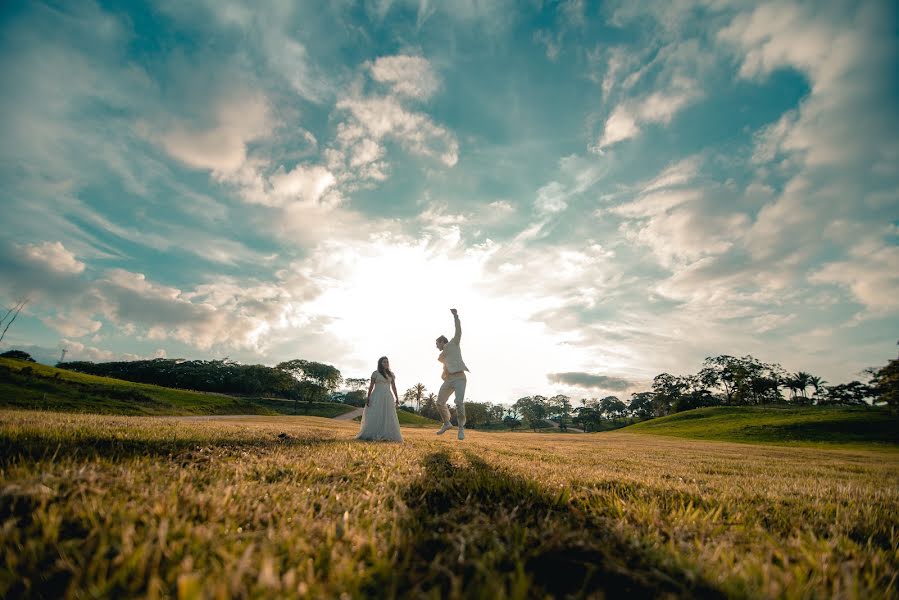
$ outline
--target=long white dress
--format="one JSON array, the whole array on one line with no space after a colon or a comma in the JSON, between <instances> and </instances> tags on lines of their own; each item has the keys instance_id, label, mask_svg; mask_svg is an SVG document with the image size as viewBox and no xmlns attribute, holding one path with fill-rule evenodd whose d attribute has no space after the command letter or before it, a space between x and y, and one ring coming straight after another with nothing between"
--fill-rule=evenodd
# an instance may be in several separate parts
<instances>
[{"instance_id":1,"label":"long white dress","mask_svg":"<svg viewBox=\"0 0 899 600\"><path fill-rule=\"evenodd\" d=\"M375 385L368 405L363 412L360 431L356 438L362 440L384 440L402 442L403 438L401 433L393 395L390 388L391 382L378 371L374 371L372 375Z\"/></svg>"}]
</instances>

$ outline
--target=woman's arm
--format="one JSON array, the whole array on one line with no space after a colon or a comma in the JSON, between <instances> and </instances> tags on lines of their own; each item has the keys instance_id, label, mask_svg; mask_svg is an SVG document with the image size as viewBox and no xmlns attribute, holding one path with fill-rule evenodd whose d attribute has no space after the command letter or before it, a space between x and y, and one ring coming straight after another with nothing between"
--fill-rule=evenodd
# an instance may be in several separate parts
<instances>
[{"instance_id":1,"label":"woman's arm","mask_svg":"<svg viewBox=\"0 0 899 600\"><path fill-rule=\"evenodd\" d=\"M399 399L397 389L395 384L395 380L392 380L391 383L394 395L396 400L395 400L397 407L399 404Z\"/></svg>"},{"instance_id":2,"label":"woman's arm","mask_svg":"<svg viewBox=\"0 0 899 600\"><path fill-rule=\"evenodd\" d=\"M369 405L370 399L375 383L374 377L372 377L370 383L370 385L368 391L365 405L366 407Z\"/></svg>"}]
</instances>

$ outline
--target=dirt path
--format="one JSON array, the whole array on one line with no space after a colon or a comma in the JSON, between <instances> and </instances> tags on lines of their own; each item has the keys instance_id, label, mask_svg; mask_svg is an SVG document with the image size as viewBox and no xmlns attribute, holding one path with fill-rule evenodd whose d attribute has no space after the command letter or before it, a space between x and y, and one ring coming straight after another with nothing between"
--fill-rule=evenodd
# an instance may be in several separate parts
<instances>
[{"instance_id":1,"label":"dirt path","mask_svg":"<svg viewBox=\"0 0 899 600\"><path fill-rule=\"evenodd\" d=\"M349 412L337 416L332 418L338 420L352 420L362 415L363 413L363 408L359 407Z\"/></svg>"}]
</instances>

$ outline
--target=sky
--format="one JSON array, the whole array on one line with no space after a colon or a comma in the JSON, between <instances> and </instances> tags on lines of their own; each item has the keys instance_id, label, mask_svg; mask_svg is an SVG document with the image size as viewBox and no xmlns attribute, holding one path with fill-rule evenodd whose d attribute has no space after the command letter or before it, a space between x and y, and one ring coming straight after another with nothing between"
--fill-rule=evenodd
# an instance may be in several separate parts
<instances>
[{"instance_id":1,"label":"sky","mask_svg":"<svg viewBox=\"0 0 899 600\"><path fill-rule=\"evenodd\" d=\"M453 334L450 307L460 311L471 401L509 403L524 395L564 393L578 399L646 390L657 373L695 374L706 356L747 354L836 383L865 378L861 371L896 357L899 321L899 18L892 2L584 1L389 0L310 2L216 0L135 2L8 2L0 5L0 203L0 305L31 299L0 348L20 348L51 364L59 359L99 361L146 358L229 359L271 365L294 358L330 363L346 377L368 377L382 354L390 358L400 391L418 382L435 392L441 383L434 338Z\"/></svg>"}]
</instances>

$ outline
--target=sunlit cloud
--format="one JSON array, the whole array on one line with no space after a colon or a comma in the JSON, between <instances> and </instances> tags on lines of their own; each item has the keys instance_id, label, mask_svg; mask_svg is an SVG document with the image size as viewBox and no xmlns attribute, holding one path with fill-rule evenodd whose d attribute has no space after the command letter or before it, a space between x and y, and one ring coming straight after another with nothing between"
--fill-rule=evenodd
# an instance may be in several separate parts
<instances>
[{"instance_id":1,"label":"sunlit cloud","mask_svg":"<svg viewBox=\"0 0 899 600\"><path fill-rule=\"evenodd\" d=\"M899 294L896 220L899 213L899 182L895 72L899 57L894 8L888 3L773 3L608 1L596 6L576 0L555 3L372 1L361 6L202 1L110 10L91 2L61 10L34 3L0 17L0 67L14 84L0 92L0 176L4 211L0 296L32 298L10 339L50 357L63 347L90 360L158 355L231 358L268 364L295 357L331 362L347 375L366 376L378 356L389 354L404 386L420 381L433 390L440 383L433 338L451 331L450 307L460 309L473 400L509 402L529 394L626 394L647 387L656 373L695 371L708 354L750 354L840 382L893 355Z\"/></svg>"}]
</instances>

